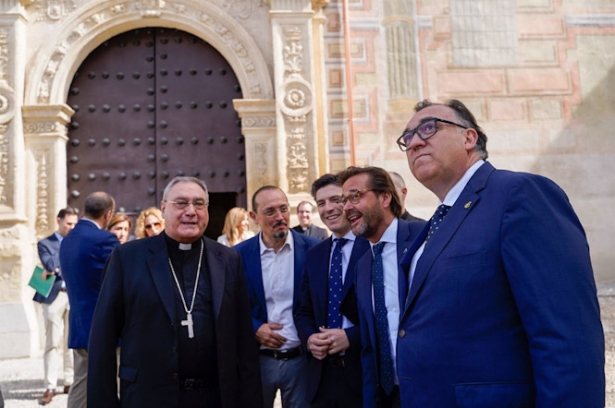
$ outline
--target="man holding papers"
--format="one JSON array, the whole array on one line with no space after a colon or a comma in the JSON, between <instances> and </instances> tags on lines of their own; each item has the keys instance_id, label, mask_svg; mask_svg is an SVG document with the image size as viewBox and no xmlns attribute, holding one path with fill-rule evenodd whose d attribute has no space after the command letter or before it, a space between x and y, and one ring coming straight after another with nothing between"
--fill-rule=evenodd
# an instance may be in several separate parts
<instances>
[{"instance_id":1,"label":"man holding papers","mask_svg":"<svg viewBox=\"0 0 615 408\"><path fill-rule=\"evenodd\" d=\"M44 279L49 275L55 275L55 281L49 294L46 298L37 292L32 300L41 303L45 327L44 371L46 390L40 401L41 406L48 404L56 393L56 388L58 376L59 356L59 348L63 339L64 387L63 392L67 393L73 380L73 359L71 350L67 346L69 303L66 288L60 269L59 254L60 244L62 240L76 225L78 218L73 208L68 207L59 211L57 218L58 228L54 233L38 242L37 246L39 258L44 269L43 274Z\"/></svg>"}]
</instances>

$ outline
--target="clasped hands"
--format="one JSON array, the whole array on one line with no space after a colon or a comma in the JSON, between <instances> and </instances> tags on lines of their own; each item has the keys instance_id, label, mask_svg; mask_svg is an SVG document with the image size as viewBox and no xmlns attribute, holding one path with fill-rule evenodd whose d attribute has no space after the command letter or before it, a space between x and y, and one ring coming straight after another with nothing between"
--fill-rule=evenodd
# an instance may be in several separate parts
<instances>
[{"instance_id":1,"label":"clasped hands","mask_svg":"<svg viewBox=\"0 0 615 408\"><path fill-rule=\"evenodd\" d=\"M349 348L350 345L345 330L341 329L327 329L320 327L318 333L314 333L308 338L307 345L308 349L316 359L321 360L325 358L329 354L335 354L340 352Z\"/></svg>"}]
</instances>

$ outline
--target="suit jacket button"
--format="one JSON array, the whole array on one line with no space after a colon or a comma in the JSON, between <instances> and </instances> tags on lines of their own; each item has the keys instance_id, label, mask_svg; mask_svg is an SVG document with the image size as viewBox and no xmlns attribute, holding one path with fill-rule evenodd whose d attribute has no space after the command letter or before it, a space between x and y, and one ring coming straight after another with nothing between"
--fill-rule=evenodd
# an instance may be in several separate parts
<instances>
[{"instance_id":1,"label":"suit jacket button","mask_svg":"<svg viewBox=\"0 0 615 408\"><path fill-rule=\"evenodd\" d=\"M398 334L399 334L400 339L401 338L405 337L406 333L404 329L401 329Z\"/></svg>"}]
</instances>

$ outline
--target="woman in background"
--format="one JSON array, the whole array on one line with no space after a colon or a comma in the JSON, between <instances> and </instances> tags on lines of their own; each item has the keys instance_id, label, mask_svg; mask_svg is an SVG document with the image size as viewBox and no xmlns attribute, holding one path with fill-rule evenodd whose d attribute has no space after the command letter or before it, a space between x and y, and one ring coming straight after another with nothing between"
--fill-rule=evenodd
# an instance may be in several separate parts
<instances>
[{"instance_id":1,"label":"woman in background","mask_svg":"<svg viewBox=\"0 0 615 408\"><path fill-rule=\"evenodd\" d=\"M223 245L231 247L241 242L254 236L255 234L249 230L249 222L247 210L239 207L234 207L226 214L224 226L222 235L217 238L217 241Z\"/></svg>"},{"instance_id":2,"label":"woman in background","mask_svg":"<svg viewBox=\"0 0 615 408\"><path fill-rule=\"evenodd\" d=\"M109 223L107 229L109 231L116 235L121 244L127 242L130 235L131 227L131 219L124 213L119 212L114 214Z\"/></svg>"},{"instance_id":3,"label":"woman in background","mask_svg":"<svg viewBox=\"0 0 615 408\"><path fill-rule=\"evenodd\" d=\"M137 238L139 239L147 237L155 236L164 230L164 220L162 217L161 211L155 207L151 207L142 211L137 218L135 232Z\"/></svg>"}]
</instances>

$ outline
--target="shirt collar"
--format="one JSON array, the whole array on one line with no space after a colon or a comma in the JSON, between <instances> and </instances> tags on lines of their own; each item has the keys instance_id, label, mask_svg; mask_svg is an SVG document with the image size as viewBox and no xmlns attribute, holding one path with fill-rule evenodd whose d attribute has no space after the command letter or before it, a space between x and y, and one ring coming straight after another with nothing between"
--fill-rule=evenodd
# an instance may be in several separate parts
<instances>
[{"instance_id":1,"label":"shirt collar","mask_svg":"<svg viewBox=\"0 0 615 408\"><path fill-rule=\"evenodd\" d=\"M439 204L444 204L449 206L453 206L456 201L459 197L467 184L472 177L475 173L485 162L484 160L479 160L470 167L465 173L462 177L451 189L446 196L443 202L439 202Z\"/></svg>"},{"instance_id":2,"label":"shirt collar","mask_svg":"<svg viewBox=\"0 0 615 408\"><path fill-rule=\"evenodd\" d=\"M288 232L285 243L284 243L280 249L281 251L287 244L291 251L294 247L294 241L292 233L292 232L289 228ZM259 235L259 243L260 255L261 255L267 251L273 250L273 248L268 248L265 244L262 239L262 232L260 232Z\"/></svg>"},{"instance_id":3,"label":"shirt collar","mask_svg":"<svg viewBox=\"0 0 615 408\"><path fill-rule=\"evenodd\" d=\"M61 242L63 238L57 231L54 231L54 234L57 239Z\"/></svg>"},{"instance_id":4,"label":"shirt collar","mask_svg":"<svg viewBox=\"0 0 615 408\"><path fill-rule=\"evenodd\" d=\"M396 244L397 233L398 227L398 219L396 216L391 223L387 228L378 242L378 243L382 242L391 243ZM373 249L373 246L377 244L377 243L373 243L372 244L370 240L370 244Z\"/></svg>"},{"instance_id":5,"label":"shirt collar","mask_svg":"<svg viewBox=\"0 0 615 408\"><path fill-rule=\"evenodd\" d=\"M350 241L355 241L356 237L352 231L353 230L349 230L345 235L339 238L334 234L333 233L332 238L333 242L334 242L339 239L342 238L346 239Z\"/></svg>"}]
</instances>

